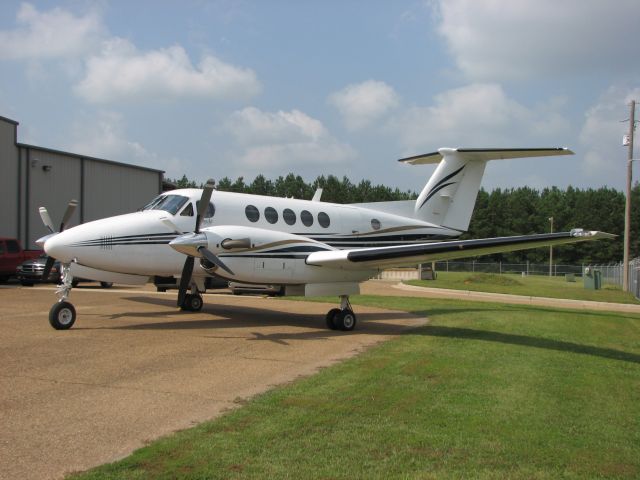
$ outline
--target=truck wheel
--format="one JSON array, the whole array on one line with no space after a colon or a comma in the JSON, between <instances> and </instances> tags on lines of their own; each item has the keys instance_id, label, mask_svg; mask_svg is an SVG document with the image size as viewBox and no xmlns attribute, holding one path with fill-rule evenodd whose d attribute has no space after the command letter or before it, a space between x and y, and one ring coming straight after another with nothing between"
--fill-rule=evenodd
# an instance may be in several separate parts
<instances>
[{"instance_id":1,"label":"truck wheel","mask_svg":"<svg viewBox=\"0 0 640 480\"><path fill-rule=\"evenodd\" d=\"M100 282L101 287L104 288L111 288L113 286L113 282Z\"/></svg>"},{"instance_id":2,"label":"truck wheel","mask_svg":"<svg viewBox=\"0 0 640 480\"><path fill-rule=\"evenodd\" d=\"M34 283L29 281L23 280L20 281L21 285L24 286L30 287L34 286Z\"/></svg>"},{"instance_id":3,"label":"truck wheel","mask_svg":"<svg viewBox=\"0 0 640 480\"><path fill-rule=\"evenodd\" d=\"M74 307L71 303L64 301L54 304L52 307L49 314L49 322L52 327L57 330L66 330L72 327L76 319L76 312Z\"/></svg>"}]
</instances>

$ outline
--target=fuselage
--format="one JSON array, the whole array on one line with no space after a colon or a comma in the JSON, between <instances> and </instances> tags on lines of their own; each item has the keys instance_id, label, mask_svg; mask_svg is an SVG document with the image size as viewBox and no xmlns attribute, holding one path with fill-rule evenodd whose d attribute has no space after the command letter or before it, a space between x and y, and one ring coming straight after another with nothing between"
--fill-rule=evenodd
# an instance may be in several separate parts
<instances>
[{"instance_id":1,"label":"fuselage","mask_svg":"<svg viewBox=\"0 0 640 480\"><path fill-rule=\"evenodd\" d=\"M299 283L303 280L296 275L296 265L304 260L307 253L324 248L353 248L430 242L457 237L460 232L409 217L370 208L313 201L214 191L208 211L201 224L201 229L206 232L209 227L227 226L230 232L235 227L244 227L250 232L255 244L251 252L231 250L224 252L225 260L239 276L232 279L248 281L256 271L268 269L284 283ZM140 211L94 221L71 228L47 240L44 247L48 254L64 262L73 262L96 269L111 272L151 276L179 276L186 257L170 247L168 243L180 235L194 230L197 205L203 191L198 189L181 189L163 193ZM351 273L345 271L340 281L357 281ZM284 242L273 239L286 238L287 249L271 247Z\"/></svg>"}]
</instances>

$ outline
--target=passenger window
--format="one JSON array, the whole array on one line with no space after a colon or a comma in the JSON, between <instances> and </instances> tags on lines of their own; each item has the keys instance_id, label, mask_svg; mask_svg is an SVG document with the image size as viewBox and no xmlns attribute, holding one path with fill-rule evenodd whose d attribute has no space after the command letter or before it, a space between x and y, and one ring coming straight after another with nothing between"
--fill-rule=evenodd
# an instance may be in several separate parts
<instances>
[{"instance_id":1,"label":"passenger window","mask_svg":"<svg viewBox=\"0 0 640 480\"><path fill-rule=\"evenodd\" d=\"M290 209L285 209L283 212L283 218L286 224L289 225L294 225L296 221L296 216L294 212Z\"/></svg>"},{"instance_id":2,"label":"passenger window","mask_svg":"<svg viewBox=\"0 0 640 480\"><path fill-rule=\"evenodd\" d=\"M378 230L381 228L381 224L379 220L377 219L372 219L371 222L371 226L373 230Z\"/></svg>"},{"instance_id":3,"label":"passenger window","mask_svg":"<svg viewBox=\"0 0 640 480\"><path fill-rule=\"evenodd\" d=\"M259 210L255 206L251 205L248 205L245 209L245 213L248 220L255 223L259 220L260 216Z\"/></svg>"},{"instance_id":4,"label":"passenger window","mask_svg":"<svg viewBox=\"0 0 640 480\"><path fill-rule=\"evenodd\" d=\"M278 215L277 211L273 208L268 206L265 210L264 214L266 219L269 223L274 224L278 221Z\"/></svg>"},{"instance_id":5,"label":"passenger window","mask_svg":"<svg viewBox=\"0 0 640 480\"><path fill-rule=\"evenodd\" d=\"M307 210L303 210L300 215L302 223L306 226L309 227L313 225L313 218L312 214L308 211Z\"/></svg>"},{"instance_id":6,"label":"passenger window","mask_svg":"<svg viewBox=\"0 0 640 480\"><path fill-rule=\"evenodd\" d=\"M328 228L330 225L330 219L328 215L324 212L320 212L318 215L318 221L323 228Z\"/></svg>"}]
</instances>

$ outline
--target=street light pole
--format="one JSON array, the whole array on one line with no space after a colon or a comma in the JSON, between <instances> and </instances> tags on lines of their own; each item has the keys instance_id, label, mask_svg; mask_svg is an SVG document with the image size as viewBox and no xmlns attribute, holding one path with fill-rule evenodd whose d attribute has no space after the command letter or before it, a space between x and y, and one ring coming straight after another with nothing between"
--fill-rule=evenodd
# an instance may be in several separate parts
<instances>
[{"instance_id":1,"label":"street light pole","mask_svg":"<svg viewBox=\"0 0 640 480\"><path fill-rule=\"evenodd\" d=\"M549 276L552 277L553 254L553 246L549 246ZM549 217L550 225L550 233L553 233L553 217Z\"/></svg>"},{"instance_id":2,"label":"street light pole","mask_svg":"<svg viewBox=\"0 0 640 480\"><path fill-rule=\"evenodd\" d=\"M632 100L630 106L629 130L628 141L628 156L627 167L626 190L625 213L623 257L623 291L629 291L629 260L630 238L631 208L631 194L633 153L635 121L635 100Z\"/></svg>"}]
</instances>

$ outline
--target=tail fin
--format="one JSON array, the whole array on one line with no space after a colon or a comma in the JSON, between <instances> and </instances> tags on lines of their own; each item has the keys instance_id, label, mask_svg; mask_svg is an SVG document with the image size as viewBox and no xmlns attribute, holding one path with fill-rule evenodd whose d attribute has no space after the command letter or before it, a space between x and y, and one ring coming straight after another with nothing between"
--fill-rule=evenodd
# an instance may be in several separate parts
<instances>
[{"instance_id":1,"label":"tail fin","mask_svg":"<svg viewBox=\"0 0 640 480\"><path fill-rule=\"evenodd\" d=\"M467 231L486 164L490 160L561 155L572 155L572 151L565 148L503 149L462 149L442 148L435 152L418 156L406 158L398 161L414 165L440 163L416 201L414 211L415 218L463 232Z\"/></svg>"}]
</instances>

